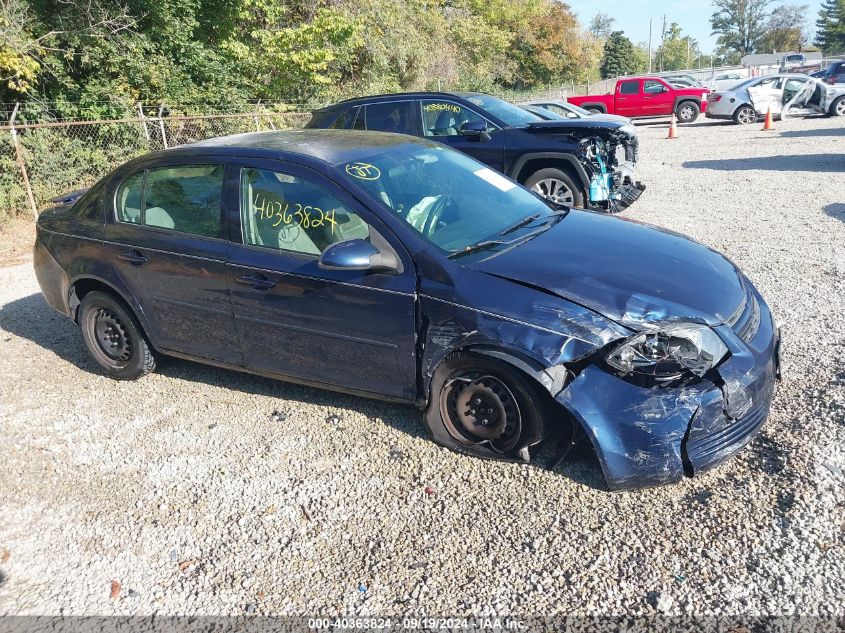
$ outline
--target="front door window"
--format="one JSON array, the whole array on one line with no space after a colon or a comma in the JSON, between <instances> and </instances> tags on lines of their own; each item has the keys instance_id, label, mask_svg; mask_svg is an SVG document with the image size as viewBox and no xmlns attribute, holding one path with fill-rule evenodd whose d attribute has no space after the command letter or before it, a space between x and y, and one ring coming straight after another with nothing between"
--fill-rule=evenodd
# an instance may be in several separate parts
<instances>
[{"instance_id":1,"label":"front door window","mask_svg":"<svg viewBox=\"0 0 845 633\"><path fill-rule=\"evenodd\" d=\"M326 248L334 243L356 239L369 239L369 227L361 218L321 187L301 177L281 172L255 168L246 168L241 171L241 221L244 244L295 252L304 255L318 256Z\"/></svg>"}]
</instances>

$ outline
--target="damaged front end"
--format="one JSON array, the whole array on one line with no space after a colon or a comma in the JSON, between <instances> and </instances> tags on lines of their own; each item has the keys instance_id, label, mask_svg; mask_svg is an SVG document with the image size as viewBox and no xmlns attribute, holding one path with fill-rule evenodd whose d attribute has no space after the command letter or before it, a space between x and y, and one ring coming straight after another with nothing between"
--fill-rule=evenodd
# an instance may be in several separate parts
<instances>
[{"instance_id":1,"label":"damaged front end","mask_svg":"<svg viewBox=\"0 0 845 633\"><path fill-rule=\"evenodd\" d=\"M672 483L722 463L750 442L767 417L776 379L779 375L779 334L766 304L747 279L740 280L745 297L733 313L705 324L696 311L675 311L671 316L634 297L611 319L548 290L490 270L483 286L499 288L496 293L477 292L478 283L455 288L473 309L466 308L440 297L434 287L420 297L424 321L422 346L424 393L437 366L454 350L489 356L509 363L538 382L559 406L547 422L546 434L560 424L579 427L590 440L610 490L634 489ZM452 438L432 431L437 442L477 456L508 458L484 446L456 446ZM503 316L494 297L507 296L515 317ZM518 456L527 462L530 457L528 445ZM544 437L535 437L530 444L538 444Z\"/></svg>"},{"instance_id":2,"label":"damaged front end","mask_svg":"<svg viewBox=\"0 0 845 633\"><path fill-rule=\"evenodd\" d=\"M753 287L747 282L747 298L725 324L713 327L701 324L679 326L677 322L645 324L643 332L632 337L621 346L628 351L638 338L651 337L654 345L620 353L619 346L598 353L556 398L581 424L594 446L609 488L620 490L672 483L717 466L747 445L766 420L776 380L779 376L779 353L780 337L767 306ZM700 341L691 350L672 340L673 328L680 327L711 333L712 341ZM673 355L687 364L683 371L660 372L660 362Z\"/></svg>"},{"instance_id":3,"label":"damaged front end","mask_svg":"<svg viewBox=\"0 0 845 633\"><path fill-rule=\"evenodd\" d=\"M624 126L617 130L581 139L579 148L576 154L584 168L589 181L587 206L592 209L609 213L617 213L631 206L641 195L646 186L635 179L635 170L638 157L638 137Z\"/></svg>"}]
</instances>

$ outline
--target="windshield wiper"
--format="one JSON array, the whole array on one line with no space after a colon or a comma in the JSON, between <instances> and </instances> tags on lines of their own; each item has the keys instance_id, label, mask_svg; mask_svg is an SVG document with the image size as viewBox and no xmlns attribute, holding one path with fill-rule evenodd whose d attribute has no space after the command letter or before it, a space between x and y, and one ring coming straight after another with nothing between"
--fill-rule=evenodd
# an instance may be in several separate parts
<instances>
[{"instance_id":1,"label":"windshield wiper","mask_svg":"<svg viewBox=\"0 0 845 633\"><path fill-rule=\"evenodd\" d=\"M450 253L447 257L450 259L456 259L491 247L509 243L502 240L486 240L466 247L463 249Z\"/></svg>"},{"instance_id":2,"label":"windshield wiper","mask_svg":"<svg viewBox=\"0 0 845 633\"><path fill-rule=\"evenodd\" d=\"M539 218L541 214L533 214L524 218L516 223L505 229L500 232L500 235L503 236L513 232L529 224Z\"/></svg>"}]
</instances>

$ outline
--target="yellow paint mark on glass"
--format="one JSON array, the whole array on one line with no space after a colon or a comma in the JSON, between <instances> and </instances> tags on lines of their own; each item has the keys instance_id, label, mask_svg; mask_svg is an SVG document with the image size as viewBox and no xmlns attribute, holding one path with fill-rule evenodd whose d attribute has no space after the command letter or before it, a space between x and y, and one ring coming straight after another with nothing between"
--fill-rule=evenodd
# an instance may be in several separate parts
<instances>
[{"instance_id":1,"label":"yellow paint mark on glass","mask_svg":"<svg viewBox=\"0 0 845 633\"><path fill-rule=\"evenodd\" d=\"M375 180L379 178L381 174L379 169L375 166L364 162L354 162L346 165L345 168L346 173L356 178L364 180Z\"/></svg>"}]
</instances>

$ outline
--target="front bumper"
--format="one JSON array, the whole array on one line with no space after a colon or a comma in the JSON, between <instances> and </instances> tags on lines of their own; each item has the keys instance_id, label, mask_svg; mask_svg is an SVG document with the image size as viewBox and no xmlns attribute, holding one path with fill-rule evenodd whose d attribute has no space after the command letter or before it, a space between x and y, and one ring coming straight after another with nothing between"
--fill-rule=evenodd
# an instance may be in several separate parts
<instances>
[{"instance_id":1,"label":"front bumper","mask_svg":"<svg viewBox=\"0 0 845 633\"><path fill-rule=\"evenodd\" d=\"M685 387L643 387L635 385L595 365L588 366L556 398L581 424L595 449L609 488L613 490L632 489L678 482L685 475L690 476L714 467L731 457L751 441L767 418L779 367L779 334L766 304L749 282L749 302L754 298L759 309L759 326L751 335L746 323L716 328L731 352L730 357L717 368L718 380L702 379L699 383Z\"/></svg>"}]
</instances>

